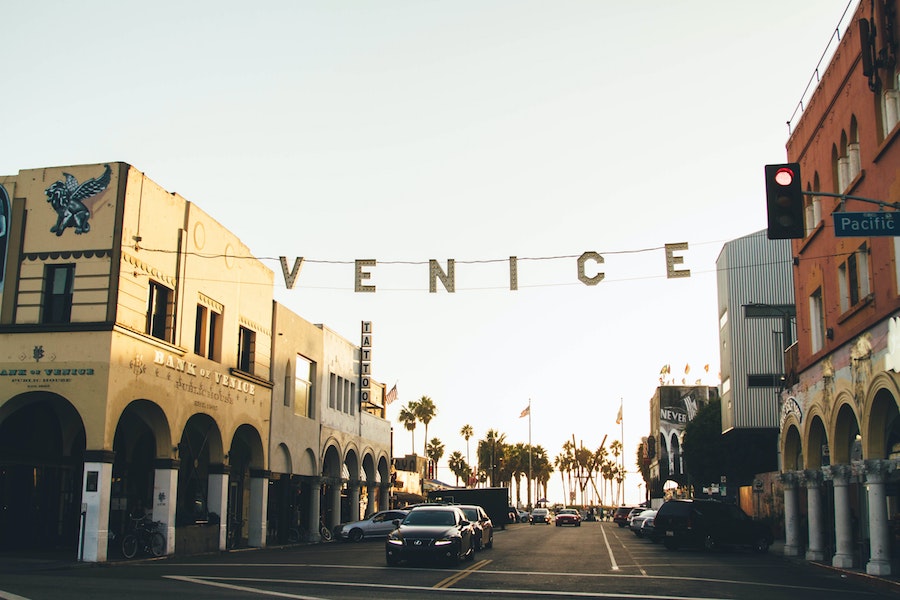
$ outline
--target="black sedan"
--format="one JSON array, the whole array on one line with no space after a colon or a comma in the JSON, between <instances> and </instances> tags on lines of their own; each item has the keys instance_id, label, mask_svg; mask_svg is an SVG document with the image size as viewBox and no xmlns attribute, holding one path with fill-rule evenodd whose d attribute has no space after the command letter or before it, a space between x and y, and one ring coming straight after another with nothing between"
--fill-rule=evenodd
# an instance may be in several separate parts
<instances>
[{"instance_id":1,"label":"black sedan","mask_svg":"<svg viewBox=\"0 0 900 600\"><path fill-rule=\"evenodd\" d=\"M475 531L475 548L479 551L485 548L493 548L493 524L491 518L481 506L475 505L456 505L466 514L466 519L472 523Z\"/></svg>"},{"instance_id":2,"label":"black sedan","mask_svg":"<svg viewBox=\"0 0 900 600\"><path fill-rule=\"evenodd\" d=\"M385 547L386 561L389 566L397 566L401 561L420 560L440 560L455 564L464 559L473 560L475 550L475 538L474 527L459 507L450 505L433 505L414 507L403 520L397 522L397 528L388 535Z\"/></svg>"}]
</instances>

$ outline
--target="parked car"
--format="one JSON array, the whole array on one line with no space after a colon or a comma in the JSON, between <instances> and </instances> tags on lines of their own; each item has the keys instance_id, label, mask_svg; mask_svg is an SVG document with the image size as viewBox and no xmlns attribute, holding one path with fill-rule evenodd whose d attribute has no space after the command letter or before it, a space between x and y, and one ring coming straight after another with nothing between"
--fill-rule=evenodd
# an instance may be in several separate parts
<instances>
[{"instance_id":1,"label":"parked car","mask_svg":"<svg viewBox=\"0 0 900 600\"><path fill-rule=\"evenodd\" d=\"M533 525L537 523L550 525L551 521L551 515L549 509L540 507L532 509L530 516L530 524Z\"/></svg>"},{"instance_id":2,"label":"parked car","mask_svg":"<svg viewBox=\"0 0 900 600\"><path fill-rule=\"evenodd\" d=\"M482 507L477 505L458 505L465 515L467 520L471 522L475 531L475 549L479 551L485 548L493 548L493 523L490 517Z\"/></svg>"},{"instance_id":3,"label":"parked car","mask_svg":"<svg viewBox=\"0 0 900 600\"><path fill-rule=\"evenodd\" d=\"M359 542L366 538L386 537L395 527L393 521L404 518L409 512L408 510L388 510L378 512L365 519L342 524L335 529L336 537L341 540L346 541Z\"/></svg>"},{"instance_id":4,"label":"parked car","mask_svg":"<svg viewBox=\"0 0 900 600\"><path fill-rule=\"evenodd\" d=\"M613 514L613 520L619 527L623 528L628 525L628 519L630 514L634 507L630 506L621 506L616 508Z\"/></svg>"},{"instance_id":5,"label":"parked car","mask_svg":"<svg viewBox=\"0 0 900 600\"><path fill-rule=\"evenodd\" d=\"M657 543L661 540L659 534L655 528L655 516L651 516L643 521L641 528L641 533L639 537L650 540L653 543Z\"/></svg>"},{"instance_id":6,"label":"parked car","mask_svg":"<svg viewBox=\"0 0 900 600\"><path fill-rule=\"evenodd\" d=\"M692 500L671 500L663 504L656 513L654 526L667 548L673 550L683 546L693 546L713 550L723 546L735 546L748 547L758 552L766 552L773 541L772 531L766 524L752 519L736 505L723 503L715 500L696 499Z\"/></svg>"},{"instance_id":7,"label":"parked car","mask_svg":"<svg viewBox=\"0 0 900 600\"><path fill-rule=\"evenodd\" d=\"M387 536L385 548L387 566L395 566L406 560L442 560L456 564L464 559L473 560L475 550L475 536L473 524L468 521L460 508L453 505L435 505L415 507L401 520L395 520L396 528Z\"/></svg>"},{"instance_id":8,"label":"parked car","mask_svg":"<svg viewBox=\"0 0 900 600\"><path fill-rule=\"evenodd\" d=\"M530 518L530 513L527 511L520 509L518 510L519 522L524 523L525 523L529 522Z\"/></svg>"},{"instance_id":9,"label":"parked car","mask_svg":"<svg viewBox=\"0 0 900 600\"><path fill-rule=\"evenodd\" d=\"M655 516L657 511L653 509L644 509L637 515L631 518L629 525L629 527L634 534L638 537L642 537L642 528L643 524L646 520Z\"/></svg>"},{"instance_id":10,"label":"parked car","mask_svg":"<svg viewBox=\"0 0 900 600\"><path fill-rule=\"evenodd\" d=\"M565 525L581 526L582 518L579 512L574 509L562 509L555 515L555 525L558 527Z\"/></svg>"}]
</instances>

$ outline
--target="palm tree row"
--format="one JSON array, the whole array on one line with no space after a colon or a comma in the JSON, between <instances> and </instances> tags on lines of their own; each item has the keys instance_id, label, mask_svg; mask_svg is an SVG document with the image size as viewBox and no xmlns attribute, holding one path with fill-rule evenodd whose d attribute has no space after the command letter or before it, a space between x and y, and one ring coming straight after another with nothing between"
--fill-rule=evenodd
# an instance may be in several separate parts
<instances>
[{"instance_id":1,"label":"palm tree row","mask_svg":"<svg viewBox=\"0 0 900 600\"><path fill-rule=\"evenodd\" d=\"M481 485L511 487L514 480L516 485L516 504L521 505L522 478L526 480L527 506L531 507L537 499L546 498L549 479L554 470L560 473L566 498L574 502L579 493L584 504L589 486L604 505L609 497L611 504L618 504L626 472L618 460L623 448L620 440L613 441L608 450L604 444L594 451L574 444L574 440L563 443L563 451L552 462L545 448L521 443L510 444L506 442L506 435L494 429L488 429L484 439L477 441L475 466L470 462L469 441L474 435L474 429L467 423L459 432L466 442L466 457L456 450L449 455L448 465L459 486L460 479L467 486ZM422 454L435 464L433 475L437 479L437 465L445 451L444 443L438 438L428 439L428 425L437 414L437 409L431 398L423 396L418 400L411 401L401 409L398 419L412 435L412 454L415 455L415 429L420 422L425 426L425 442ZM614 483L619 484L613 500Z\"/></svg>"}]
</instances>

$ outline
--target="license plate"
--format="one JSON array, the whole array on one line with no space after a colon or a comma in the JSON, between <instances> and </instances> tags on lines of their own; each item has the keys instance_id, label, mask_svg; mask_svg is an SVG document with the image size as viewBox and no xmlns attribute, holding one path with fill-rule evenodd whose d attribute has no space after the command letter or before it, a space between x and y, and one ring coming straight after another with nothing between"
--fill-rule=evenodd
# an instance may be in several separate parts
<instances>
[{"instance_id":1,"label":"license plate","mask_svg":"<svg viewBox=\"0 0 900 600\"><path fill-rule=\"evenodd\" d=\"M666 536L669 537L674 537L674 531L670 530L667 530L666 532Z\"/></svg>"}]
</instances>

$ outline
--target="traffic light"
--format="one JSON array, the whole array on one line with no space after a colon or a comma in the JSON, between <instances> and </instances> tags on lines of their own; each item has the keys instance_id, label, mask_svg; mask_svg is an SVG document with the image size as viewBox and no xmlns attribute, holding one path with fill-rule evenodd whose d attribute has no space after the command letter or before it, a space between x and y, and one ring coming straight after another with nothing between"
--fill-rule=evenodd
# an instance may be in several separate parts
<instances>
[{"instance_id":1,"label":"traffic light","mask_svg":"<svg viewBox=\"0 0 900 600\"><path fill-rule=\"evenodd\" d=\"M804 197L800 172L800 167L798 163L789 163L785 164L765 165L765 172L768 218L768 239L801 239L805 236L804 223Z\"/></svg>"}]
</instances>

